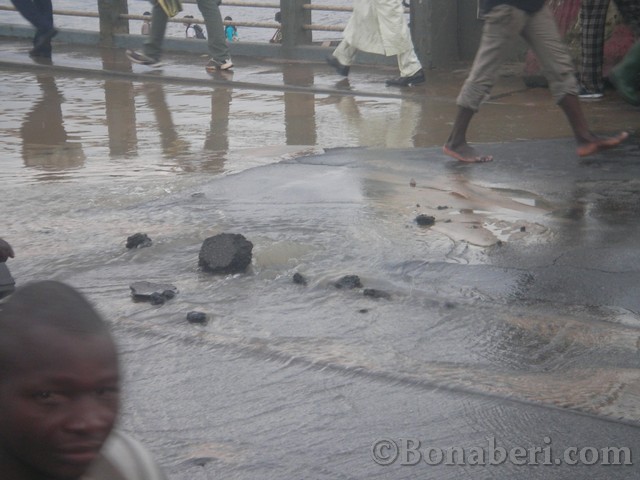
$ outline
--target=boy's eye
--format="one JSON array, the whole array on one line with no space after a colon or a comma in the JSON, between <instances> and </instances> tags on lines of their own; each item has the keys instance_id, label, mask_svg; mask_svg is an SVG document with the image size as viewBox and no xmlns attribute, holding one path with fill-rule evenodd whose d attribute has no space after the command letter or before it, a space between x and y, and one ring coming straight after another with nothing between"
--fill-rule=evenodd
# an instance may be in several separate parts
<instances>
[{"instance_id":1,"label":"boy's eye","mask_svg":"<svg viewBox=\"0 0 640 480\"><path fill-rule=\"evenodd\" d=\"M112 394L116 393L116 389L112 388L100 388L96 390L96 393L101 396L106 395Z\"/></svg>"},{"instance_id":2,"label":"boy's eye","mask_svg":"<svg viewBox=\"0 0 640 480\"><path fill-rule=\"evenodd\" d=\"M47 405L54 404L58 403L62 399L61 395L55 392L47 390L36 392L33 396L36 402Z\"/></svg>"}]
</instances>

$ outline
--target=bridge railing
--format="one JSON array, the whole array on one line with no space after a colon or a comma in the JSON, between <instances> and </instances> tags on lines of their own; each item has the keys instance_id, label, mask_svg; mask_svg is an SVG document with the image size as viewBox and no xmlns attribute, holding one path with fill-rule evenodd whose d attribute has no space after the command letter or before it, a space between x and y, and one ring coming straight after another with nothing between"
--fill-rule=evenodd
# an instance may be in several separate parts
<instances>
[{"instance_id":1,"label":"bridge railing","mask_svg":"<svg viewBox=\"0 0 640 480\"><path fill-rule=\"evenodd\" d=\"M413 0L405 11L410 14L410 22L414 44L422 63L427 66L449 63L461 59L460 45L479 36L479 27L470 20L475 13L476 0ZM279 11L281 22L224 21L226 25L249 28L280 30L282 47L285 52L294 50L298 47L314 45L313 32L342 32L346 24L336 24L330 25L313 22L312 13L321 11L349 13L354 9L348 6L316 4L311 0L284 0L269 2L234 0L223 0L223 7L272 9L274 13ZM99 19L99 43L106 46L115 45L116 37L130 34L130 22L144 21L146 17L138 14L129 14L129 0L97 0L97 12L91 9L79 10L69 10L55 9L54 14L60 16L73 16ZM9 0L0 0L0 11L11 11L15 9ZM461 41L458 33L461 29L460 18L468 24L463 26L464 37ZM174 23L186 23L186 19L177 17L169 20ZM188 19L189 23L204 24L201 18ZM196 4L196 0L181 0L184 5ZM471 18L467 11L473 12Z\"/></svg>"}]
</instances>

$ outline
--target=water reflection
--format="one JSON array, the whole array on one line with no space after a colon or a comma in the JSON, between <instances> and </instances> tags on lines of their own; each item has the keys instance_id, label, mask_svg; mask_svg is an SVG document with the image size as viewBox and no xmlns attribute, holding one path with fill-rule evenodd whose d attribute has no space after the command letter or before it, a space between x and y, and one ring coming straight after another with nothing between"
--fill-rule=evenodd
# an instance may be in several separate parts
<instances>
[{"instance_id":1,"label":"water reflection","mask_svg":"<svg viewBox=\"0 0 640 480\"><path fill-rule=\"evenodd\" d=\"M414 146L416 127L420 118L426 116L423 112L426 107L423 102L406 99L402 99L398 109L371 114L370 112L363 113L364 107L368 107L367 101L359 100L354 96L341 96L332 97L337 109L348 126L349 130L356 134L360 145L384 147L409 147Z\"/></svg>"},{"instance_id":2,"label":"water reflection","mask_svg":"<svg viewBox=\"0 0 640 480\"><path fill-rule=\"evenodd\" d=\"M315 95L303 93L285 92L284 94L286 141L286 145L315 145L317 141L317 136L315 116ZM298 68L289 68L283 69L283 80L285 85L298 85L311 86L314 82L314 70L309 66L303 65Z\"/></svg>"},{"instance_id":3,"label":"water reflection","mask_svg":"<svg viewBox=\"0 0 640 480\"><path fill-rule=\"evenodd\" d=\"M34 105L31 111L24 117L20 132L22 140L22 155L25 166L49 172L81 168L84 164L85 156L81 143L71 138L65 129L62 112L62 105L64 98L57 86L54 77L49 75L37 75L37 81L43 95ZM52 174L47 174L38 178L42 180L49 180L62 178Z\"/></svg>"},{"instance_id":4,"label":"water reflection","mask_svg":"<svg viewBox=\"0 0 640 480\"><path fill-rule=\"evenodd\" d=\"M228 133L230 109L233 90L229 88L214 88L211 97L211 110L210 127L203 146L205 152L204 157L203 169L210 171L222 171L229 151L229 131Z\"/></svg>"},{"instance_id":5,"label":"water reflection","mask_svg":"<svg viewBox=\"0 0 640 480\"><path fill-rule=\"evenodd\" d=\"M189 144L183 139L178 134L174 124L171 111L167 104L164 89L161 84L151 83L143 83L143 90L147 98L149 105L153 111L155 116L160 135L161 145L164 157L171 159L189 154Z\"/></svg>"}]
</instances>

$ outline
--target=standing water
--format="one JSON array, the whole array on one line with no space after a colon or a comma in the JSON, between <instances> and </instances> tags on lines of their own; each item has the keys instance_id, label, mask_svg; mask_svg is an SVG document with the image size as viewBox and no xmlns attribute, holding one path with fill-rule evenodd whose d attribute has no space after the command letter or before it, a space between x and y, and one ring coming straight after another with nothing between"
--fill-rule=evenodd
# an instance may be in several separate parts
<instances>
[{"instance_id":1,"label":"standing water","mask_svg":"<svg viewBox=\"0 0 640 480\"><path fill-rule=\"evenodd\" d=\"M147 443L173 479L422 478L541 478L540 467L525 469L511 461L480 468L463 463L412 464L413 457L400 457L392 466L374 455L381 439L415 439L436 449L487 447L489 436L505 449L553 446L558 455L569 446L639 448L638 301L634 292L635 232L620 227L632 213L610 190L634 198L634 164L622 180L614 169L578 166L567 175L545 152L572 153L566 140L494 146L508 161L475 169L447 162L436 148L421 148L420 129L438 117L438 111L422 112L418 101L313 95L315 118L285 114L285 93L222 87L191 87L135 81L2 72L2 94L0 191L4 202L2 235L17 251L9 266L18 284L51 277L79 287L111 321L122 354L125 377L121 426ZM212 276L198 270L198 252L204 238L221 232L243 233L254 245L252 265L246 275ZM545 466L548 478L636 478L634 469L624 465L559 463ZM128 285L137 280L173 283L180 293L161 307L132 301ZM139 231L152 237L153 246L128 252L124 240ZM205 327L188 324L184 317L192 309L208 313L210 321ZM337 289L335 283L345 275L358 275L363 287ZM422 228L414 220L420 214L435 216L435 226ZM291 281L295 272L307 278L306 287ZM539 152L535 170L524 152Z\"/></svg>"}]
</instances>

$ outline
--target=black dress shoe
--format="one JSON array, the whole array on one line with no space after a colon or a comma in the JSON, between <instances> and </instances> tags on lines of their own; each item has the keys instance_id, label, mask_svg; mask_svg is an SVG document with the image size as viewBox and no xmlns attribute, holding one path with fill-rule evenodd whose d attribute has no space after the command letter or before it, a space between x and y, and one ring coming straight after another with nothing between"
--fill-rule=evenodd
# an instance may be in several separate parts
<instances>
[{"instance_id":1,"label":"black dress shoe","mask_svg":"<svg viewBox=\"0 0 640 480\"><path fill-rule=\"evenodd\" d=\"M34 59L39 58L50 59L52 55L52 49L50 43L48 46L46 45L39 49L35 48L29 51L29 56Z\"/></svg>"},{"instance_id":2,"label":"black dress shoe","mask_svg":"<svg viewBox=\"0 0 640 480\"><path fill-rule=\"evenodd\" d=\"M387 80L386 83L387 86L391 86L406 87L421 84L425 82L425 78L423 69L421 69L414 74L410 76L404 77L402 76Z\"/></svg>"},{"instance_id":3,"label":"black dress shoe","mask_svg":"<svg viewBox=\"0 0 640 480\"><path fill-rule=\"evenodd\" d=\"M337 58L332 55L326 58L327 63L332 66L334 67L338 74L345 76L348 76L350 68L351 67L341 64Z\"/></svg>"}]
</instances>

